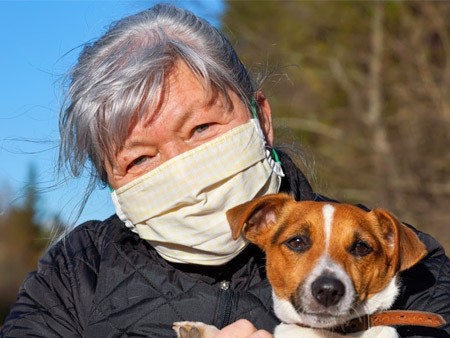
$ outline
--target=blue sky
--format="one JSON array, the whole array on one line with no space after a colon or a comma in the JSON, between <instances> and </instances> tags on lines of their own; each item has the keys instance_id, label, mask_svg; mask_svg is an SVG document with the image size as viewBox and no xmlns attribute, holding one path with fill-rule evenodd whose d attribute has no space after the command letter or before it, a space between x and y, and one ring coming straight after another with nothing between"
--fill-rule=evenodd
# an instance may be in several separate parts
<instances>
[{"instance_id":1,"label":"blue sky","mask_svg":"<svg viewBox=\"0 0 450 338\"><path fill-rule=\"evenodd\" d=\"M86 180L72 180L64 183L55 173L58 141L58 111L62 96L62 78L74 63L81 49L81 45L100 36L111 22L149 7L157 1L0 1L0 41L1 45L0 68L0 212L13 202L19 200L27 179L30 166L34 166L37 172L38 188L42 190L40 206L44 217L59 213L68 222L73 222L77 211L77 206L83 196ZM114 212L107 189L95 191L77 223L90 219L102 219ZM217 0L198 0L196 1L170 1L178 6L188 8L217 25L224 2Z\"/></svg>"}]
</instances>

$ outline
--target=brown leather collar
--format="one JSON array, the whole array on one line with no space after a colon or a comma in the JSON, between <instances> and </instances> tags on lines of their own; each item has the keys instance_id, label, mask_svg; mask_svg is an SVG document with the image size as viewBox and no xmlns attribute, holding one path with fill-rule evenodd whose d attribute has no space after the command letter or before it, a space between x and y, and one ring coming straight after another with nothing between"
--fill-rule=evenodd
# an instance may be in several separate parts
<instances>
[{"instance_id":1,"label":"brown leather collar","mask_svg":"<svg viewBox=\"0 0 450 338\"><path fill-rule=\"evenodd\" d=\"M416 326L437 327L446 323L442 316L430 312L393 310L389 311L385 311L353 319L337 327L328 330L344 334L345 334L363 331L375 326L385 326L408 325Z\"/></svg>"}]
</instances>

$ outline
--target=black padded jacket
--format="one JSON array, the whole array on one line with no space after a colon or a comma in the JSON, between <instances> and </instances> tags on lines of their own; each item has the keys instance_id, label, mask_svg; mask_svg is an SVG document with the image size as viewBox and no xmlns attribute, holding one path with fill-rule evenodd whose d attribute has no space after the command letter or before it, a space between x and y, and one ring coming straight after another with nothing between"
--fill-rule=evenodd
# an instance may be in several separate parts
<instances>
[{"instance_id":1,"label":"black padded jacket","mask_svg":"<svg viewBox=\"0 0 450 338\"><path fill-rule=\"evenodd\" d=\"M220 267L173 264L164 261L151 246L129 230L115 215L106 220L88 222L77 227L62 240L52 246L40 261L37 270L28 275L21 288L17 299L0 332L0 337L82 337L91 338L124 337L176 337L170 326L176 321L200 321L222 327L241 318L249 319L256 327L271 330L279 323L272 310L271 290L265 276L263 252L251 245L232 261ZM422 310L438 312L450 322L450 264L441 246L431 236L418 232L421 239L427 246L428 254L419 264L402 274L402 287L400 296L395 304L395 308ZM319 196L314 194L307 180L285 154L280 154L286 176L282 183L281 191L292 192L298 200L324 200ZM450 337L450 324L441 329L426 329L414 327L400 327L401 336L440 337Z\"/></svg>"}]
</instances>

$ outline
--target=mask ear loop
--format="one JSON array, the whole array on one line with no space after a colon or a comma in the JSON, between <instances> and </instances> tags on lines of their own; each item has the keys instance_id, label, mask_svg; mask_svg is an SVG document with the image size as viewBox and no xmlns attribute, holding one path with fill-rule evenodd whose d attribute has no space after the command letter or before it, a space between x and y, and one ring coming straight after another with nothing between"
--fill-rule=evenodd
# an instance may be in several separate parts
<instances>
[{"instance_id":1,"label":"mask ear loop","mask_svg":"<svg viewBox=\"0 0 450 338\"><path fill-rule=\"evenodd\" d=\"M250 107L253 121L254 121L257 130L260 135L264 140L266 153L266 157L274 173L281 177L285 177L278 154L275 149L270 147L266 144L265 137L260 124L257 111L258 111L258 107L253 97L250 101Z\"/></svg>"},{"instance_id":2,"label":"mask ear loop","mask_svg":"<svg viewBox=\"0 0 450 338\"><path fill-rule=\"evenodd\" d=\"M112 201L116 212L116 214L122 222L124 222L126 227L130 229L137 234L137 230L134 224L130 221L122 210L121 206L120 205L116 191L109 185L108 184L109 191L110 189Z\"/></svg>"}]
</instances>

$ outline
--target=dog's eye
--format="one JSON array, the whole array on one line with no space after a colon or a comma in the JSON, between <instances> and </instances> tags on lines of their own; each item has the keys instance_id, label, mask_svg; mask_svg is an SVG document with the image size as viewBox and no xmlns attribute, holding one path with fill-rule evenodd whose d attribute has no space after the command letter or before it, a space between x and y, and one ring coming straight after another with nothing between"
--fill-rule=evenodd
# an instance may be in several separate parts
<instances>
[{"instance_id":1,"label":"dog's eye","mask_svg":"<svg viewBox=\"0 0 450 338\"><path fill-rule=\"evenodd\" d=\"M363 257L371 253L373 250L370 246L369 244L364 241L360 240L356 240L351 247L349 251L350 251L350 253L356 257Z\"/></svg>"},{"instance_id":2,"label":"dog's eye","mask_svg":"<svg viewBox=\"0 0 450 338\"><path fill-rule=\"evenodd\" d=\"M309 237L305 236L296 236L286 241L284 244L290 249L297 252L304 252L310 248L311 246L311 241Z\"/></svg>"}]
</instances>

